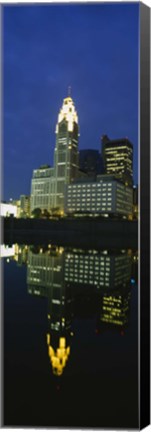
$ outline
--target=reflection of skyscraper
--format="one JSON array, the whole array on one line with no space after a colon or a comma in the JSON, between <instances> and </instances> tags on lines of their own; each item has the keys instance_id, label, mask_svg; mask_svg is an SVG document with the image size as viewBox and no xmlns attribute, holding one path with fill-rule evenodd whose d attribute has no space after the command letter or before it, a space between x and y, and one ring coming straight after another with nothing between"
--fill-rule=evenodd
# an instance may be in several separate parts
<instances>
[{"instance_id":1,"label":"reflection of skyscraper","mask_svg":"<svg viewBox=\"0 0 151 432\"><path fill-rule=\"evenodd\" d=\"M74 104L74 103L71 97L68 97L63 100L63 104L58 116L58 121L56 127L56 144L54 156L54 165L55 187L55 207L58 207L64 209L64 199L65 185L69 183L77 177L78 173L79 164L78 159L78 119Z\"/></svg>"},{"instance_id":2,"label":"reflection of skyscraper","mask_svg":"<svg viewBox=\"0 0 151 432\"><path fill-rule=\"evenodd\" d=\"M44 296L48 298L48 310L47 314L48 320L47 341L48 349L48 353L52 367L53 373L60 376L62 374L70 353L71 335L72 304L73 302L71 289L64 283L64 253L63 248L51 248L47 251L40 247L39 253L33 253L30 249L28 256L28 267L27 274L28 292L31 294Z\"/></svg>"},{"instance_id":3,"label":"reflection of skyscraper","mask_svg":"<svg viewBox=\"0 0 151 432\"><path fill-rule=\"evenodd\" d=\"M50 245L47 248L41 247L30 248L28 255L28 266L27 273L28 293L43 296L48 299L48 305L47 316L48 320L47 337L48 354L52 368L53 374L60 376L64 371L70 355L71 345L72 325L73 317L81 310L83 319L86 312L79 308L80 300L85 306L85 301L90 296L92 301L88 305L89 314L97 316L97 326L103 328L109 325L120 328L122 332L129 320L130 302L130 294L127 287L130 281L132 255L128 252L121 252L115 253L105 250L103 251L91 250L86 251L72 248L66 250L60 247L54 247Z\"/></svg>"},{"instance_id":4,"label":"reflection of skyscraper","mask_svg":"<svg viewBox=\"0 0 151 432\"><path fill-rule=\"evenodd\" d=\"M130 312L130 300L131 298L130 285L125 287L121 287L121 289L119 289L113 292L101 294L100 308L98 312L98 325L101 330L105 326L109 327L113 326L116 328L120 327L120 328L124 329L127 324L128 324Z\"/></svg>"}]
</instances>

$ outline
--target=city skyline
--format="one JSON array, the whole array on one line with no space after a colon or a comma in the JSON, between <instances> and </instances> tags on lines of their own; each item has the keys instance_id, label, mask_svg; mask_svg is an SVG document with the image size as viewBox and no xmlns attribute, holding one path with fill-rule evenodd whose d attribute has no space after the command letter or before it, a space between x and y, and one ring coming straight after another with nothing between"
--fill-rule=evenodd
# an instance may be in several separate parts
<instances>
[{"instance_id":1,"label":"city skyline","mask_svg":"<svg viewBox=\"0 0 151 432\"><path fill-rule=\"evenodd\" d=\"M134 153L134 182L137 183L138 119L137 106L138 90L138 4L106 5L84 5L43 6L21 7L4 7L4 152L4 199L8 200L11 196L14 200L21 194L29 194L32 171L45 163L53 165L53 155L55 144L55 128L57 117L63 98L68 95L68 86L71 85L71 93L78 113L80 130L79 149L100 149L100 138L104 133L114 139L127 137L133 143ZM61 37L63 26L61 19L62 12L68 23L68 30L65 26L63 40ZM41 20L41 44L38 35L38 27ZM85 61L79 63L79 53ZM95 31L92 31L92 23L95 24ZM74 30L78 22L78 32ZM54 16L56 21L54 27L53 22ZM35 31L31 30L33 25ZM51 36L55 36L52 41ZM31 42L29 47L29 37Z\"/></svg>"}]
</instances>

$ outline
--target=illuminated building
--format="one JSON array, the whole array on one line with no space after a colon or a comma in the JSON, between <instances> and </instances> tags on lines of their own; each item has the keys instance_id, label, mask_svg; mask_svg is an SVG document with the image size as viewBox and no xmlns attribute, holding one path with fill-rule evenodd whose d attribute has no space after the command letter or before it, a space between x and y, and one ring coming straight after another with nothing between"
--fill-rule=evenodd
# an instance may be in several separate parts
<instances>
[{"instance_id":1,"label":"illuminated building","mask_svg":"<svg viewBox=\"0 0 151 432\"><path fill-rule=\"evenodd\" d=\"M17 205L13 205L12 203L1 203L0 206L0 215L3 217L10 217L11 215L15 217L17 217Z\"/></svg>"},{"instance_id":2,"label":"illuminated building","mask_svg":"<svg viewBox=\"0 0 151 432\"><path fill-rule=\"evenodd\" d=\"M65 185L73 181L78 175L79 162L78 161L78 137L79 133L78 128L78 118L77 113L75 109L74 103L71 97L68 97L63 100L63 104L58 116L58 121L56 127L56 143L54 155L54 166L55 188L55 201L54 206L64 210L64 203Z\"/></svg>"},{"instance_id":3,"label":"illuminated building","mask_svg":"<svg viewBox=\"0 0 151 432\"><path fill-rule=\"evenodd\" d=\"M48 165L45 165L40 167L40 168L33 171L33 175L31 185L31 213L36 208L40 208L41 210L45 210L45 209L49 211L54 205L54 176L53 178L54 173L54 169Z\"/></svg>"},{"instance_id":4,"label":"illuminated building","mask_svg":"<svg viewBox=\"0 0 151 432\"><path fill-rule=\"evenodd\" d=\"M64 203L65 185L71 182L79 176L84 178L85 174L79 171L78 140L79 133L78 130L78 119L73 100L70 96L63 100L63 104L60 110L56 127L56 144L54 154L54 168L47 165L41 167L33 171L33 175L31 185L31 213L36 208L40 208L41 210L45 210L51 211L52 209L56 209L62 212L64 211Z\"/></svg>"},{"instance_id":5,"label":"illuminated building","mask_svg":"<svg viewBox=\"0 0 151 432\"><path fill-rule=\"evenodd\" d=\"M103 172L103 163L101 154L96 150L89 149L85 150L80 150L79 155L79 163L80 169L86 173L90 177L95 177L99 174L102 174Z\"/></svg>"},{"instance_id":6,"label":"illuminated building","mask_svg":"<svg viewBox=\"0 0 151 432\"><path fill-rule=\"evenodd\" d=\"M133 193L132 189L121 182L113 176L109 175L101 175L97 177L96 181L90 179L78 180L74 182L66 187L65 208L65 213L78 213L76 212L95 214L119 214L127 216L132 215L133 209Z\"/></svg>"},{"instance_id":7,"label":"illuminated building","mask_svg":"<svg viewBox=\"0 0 151 432\"><path fill-rule=\"evenodd\" d=\"M17 212L16 217L19 218L20 216L20 199L18 200L10 199L10 203L13 205L17 206Z\"/></svg>"},{"instance_id":8,"label":"illuminated building","mask_svg":"<svg viewBox=\"0 0 151 432\"><path fill-rule=\"evenodd\" d=\"M0 244L0 256L1 258L5 258L14 257L15 253L15 244L14 244L11 246L2 244L1 246Z\"/></svg>"},{"instance_id":9,"label":"illuminated building","mask_svg":"<svg viewBox=\"0 0 151 432\"><path fill-rule=\"evenodd\" d=\"M130 186L132 186L133 182L133 146L130 141L126 138L119 139L115 140L111 140L105 135L101 138L102 144L102 153L105 171L106 174L117 174L121 180L128 184Z\"/></svg>"},{"instance_id":10,"label":"illuminated building","mask_svg":"<svg viewBox=\"0 0 151 432\"><path fill-rule=\"evenodd\" d=\"M64 252L63 248L58 248L52 249L50 246L47 252L40 248L39 253L35 253L31 250L29 250L28 257L27 275L28 293L31 294L41 296L48 298L48 308L47 312L48 324L47 335L48 355L52 366L52 370L55 375L62 375L70 353L71 337L71 333L72 305L73 301L72 296L72 291L70 287L68 287L64 280Z\"/></svg>"},{"instance_id":11,"label":"illuminated building","mask_svg":"<svg viewBox=\"0 0 151 432\"><path fill-rule=\"evenodd\" d=\"M30 216L30 196L25 195L21 195L20 198L20 217L23 218L21 217L25 218Z\"/></svg>"},{"instance_id":12,"label":"illuminated building","mask_svg":"<svg viewBox=\"0 0 151 432\"><path fill-rule=\"evenodd\" d=\"M27 264L28 258L28 246L26 245L17 245L16 243L15 248L15 253L14 260L17 261L17 265L20 266L25 265L23 264Z\"/></svg>"}]
</instances>

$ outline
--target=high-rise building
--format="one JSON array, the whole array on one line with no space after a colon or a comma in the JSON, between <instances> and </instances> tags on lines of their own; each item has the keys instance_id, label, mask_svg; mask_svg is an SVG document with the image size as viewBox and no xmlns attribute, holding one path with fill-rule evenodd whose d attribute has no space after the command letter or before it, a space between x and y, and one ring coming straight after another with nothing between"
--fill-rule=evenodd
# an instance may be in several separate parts
<instances>
[{"instance_id":1,"label":"high-rise building","mask_svg":"<svg viewBox=\"0 0 151 432\"><path fill-rule=\"evenodd\" d=\"M81 170L88 174L89 177L93 177L99 174L102 174L103 172L103 165L102 156L99 152L98 150L86 149L88 150L80 150L79 155L79 165Z\"/></svg>"},{"instance_id":2,"label":"high-rise building","mask_svg":"<svg viewBox=\"0 0 151 432\"><path fill-rule=\"evenodd\" d=\"M74 103L71 97L68 97L63 100L63 104L58 116L58 119L56 127L56 143L54 157L54 167L55 189L55 202L54 206L64 210L64 201L65 185L73 181L78 175L79 162L78 161L78 139L79 133L78 122L78 118L77 113L75 109Z\"/></svg>"},{"instance_id":3,"label":"high-rise building","mask_svg":"<svg viewBox=\"0 0 151 432\"><path fill-rule=\"evenodd\" d=\"M39 168L34 170L31 185L31 213L35 208L39 208L42 210L51 210L52 207L54 207L54 179L53 175L54 173L54 169L48 165L44 165Z\"/></svg>"},{"instance_id":4,"label":"high-rise building","mask_svg":"<svg viewBox=\"0 0 151 432\"><path fill-rule=\"evenodd\" d=\"M102 153L105 172L107 174L115 174L119 176L119 178L130 186L132 186L133 182L133 146L129 140L127 139L129 138L123 138L114 140L110 140L107 135L103 135L101 139L102 145Z\"/></svg>"},{"instance_id":5,"label":"high-rise building","mask_svg":"<svg viewBox=\"0 0 151 432\"><path fill-rule=\"evenodd\" d=\"M25 218L30 216L30 196L26 195L20 195L20 217L21 217Z\"/></svg>"}]
</instances>

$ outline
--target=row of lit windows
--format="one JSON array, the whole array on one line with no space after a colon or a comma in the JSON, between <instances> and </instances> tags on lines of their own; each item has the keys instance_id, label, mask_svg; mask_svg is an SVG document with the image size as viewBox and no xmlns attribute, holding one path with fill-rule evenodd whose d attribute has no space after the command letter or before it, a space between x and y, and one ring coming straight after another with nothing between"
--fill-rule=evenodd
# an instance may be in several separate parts
<instances>
[{"instance_id":1,"label":"row of lit windows","mask_svg":"<svg viewBox=\"0 0 151 432\"><path fill-rule=\"evenodd\" d=\"M66 259L65 266L66 269L73 267L71 266L75 266L77 268L78 266L83 267L83 266L89 268L93 268L98 269L100 265L101 266L106 266L106 269L109 270L110 268L110 262L107 261L107 262L100 260L99 261L97 260L92 261L88 260L89 259L83 260L79 259L78 261L76 260L71 259L71 260Z\"/></svg>"},{"instance_id":2,"label":"row of lit windows","mask_svg":"<svg viewBox=\"0 0 151 432\"><path fill-rule=\"evenodd\" d=\"M99 206L95 207L91 207L87 206L88 207L83 206L79 206L78 204L77 208L73 207L68 208L68 211L73 212L80 211L80 210L84 212L84 211L95 212L93 213L97 212L101 212L99 211L106 212L113 211L111 207L110 208L106 206L102 206L101 209Z\"/></svg>"},{"instance_id":3,"label":"row of lit windows","mask_svg":"<svg viewBox=\"0 0 151 432\"><path fill-rule=\"evenodd\" d=\"M73 254L75 255L67 255L67 261L71 260L70 261L70 262L75 261L80 261L85 262L85 261L89 263L91 262L89 261L97 262L104 261L102 262L107 262L108 266L110 263L111 258L107 256L98 255L98 254L94 256L93 255L77 254L79 255ZM115 260L117 259L119 258L115 258Z\"/></svg>"},{"instance_id":4,"label":"row of lit windows","mask_svg":"<svg viewBox=\"0 0 151 432\"><path fill-rule=\"evenodd\" d=\"M107 197L112 195L112 194L109 189L109 191L107 192L102 191L104 193L99 192L101 191L97 191L95 193L91 193L87 191L87 193L85 193L84 191L80 191L82 192L80 193L74 191L74 192L69 191L68 193L68 197L74 197L72 198L79 197L79 198L86 197L84 198L90 197L94 197L98 198L102 196L106 196Z\"/></svg>"},{"instance_id":5,"label":"row of lit windows","mask_svg":"<svg viewBox=\"0 0 151 432\"><path fill-rule=\"evenodd\" d=\"M74 205L77 203L83 203L87 204L88 202L88 204L92 203L92 202L97 204L97 203L101 204L103 202L107 202L112 201L112 198L110 197L91 197L90 199L90 197L86 199L86 197L80 197L82 198L76 197L67 197L67 203Z\"/></svg>"},{"instance_id":6,"label":"row of lit windows","mask_svg":"<svg viewBox=\"0 0 151 432\"><path fill-rule=\"evenodd\" d=\"M65 277L66 276L72 277L71 276L80 274L81 276L81 274L85 277L90 277L90 275L95 275L96 278L101 277L105 278L105 277L109 278L110 277L110 273L108 272L100 271L102 272L96 271L92 271L92 270L88 272L89 271L83 271L83 269L76 269L78 270L72 269L70 272L66 271L65 273ZM125 278L128 279L128 278L129 277Z\"/></svg>"},{"instance_id":7,"label":"row of lit windows","mask_svg":"<svg viewBox=\"0 0 151 432\"><path fill-rule=\"evenodd\" d=\"M127 145L128 144L122 145L120 145L115 147L113 143L112 144L112 149L109 145L109 147L105 147L105 152L111 152L123 149L132 152L132 148Z\"/></svg>"},{"instance_id":8,"label":"row of lit windows","mask_svg":"<svg viewBox=\"0 0 151 432\"><path fill-rule=\"evenodd\" d=\"M96 199L92 198L94 199L87 199L87 202L85 202L85 199L80 200L78 199L77 199L73 201L73 200L69 198L68 201L68 205L80 205L81 203L82 207L84 205L89 206L94 204L98 207L99 205L99 207L105 205L111 205L111 198L106 199L106 198L101 199L96 201Z\"/></svg>"},{"instance_id":9,"label":"row of lit windows","mask_svg":"<svg viewBox=\"0 0 151 432\"><path fill-rule=\"evenodd\" d=\"M86 188L88 190L89 188L90 192L92 188L100 187L107 188L107 187L110 188L112 187L112 184L110 183L103 183L103 186L101 182L98 183L92 184L85 184L81 183L83 184L70 185L69 184L68 189L71 189L72 187L73 190L79 188L77 189L83 188L81 189L85 188L84 189Z\"/></svg>"}]
</instances>

